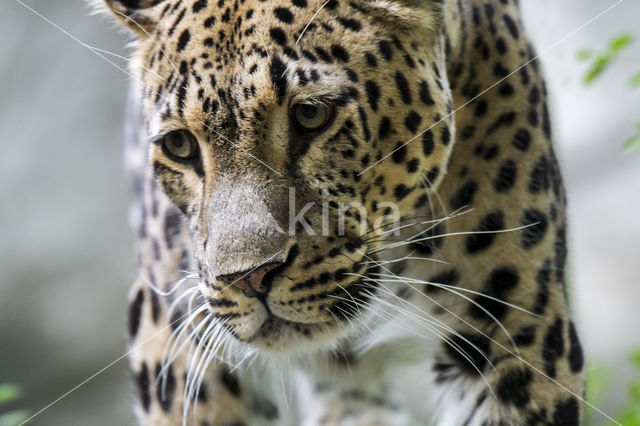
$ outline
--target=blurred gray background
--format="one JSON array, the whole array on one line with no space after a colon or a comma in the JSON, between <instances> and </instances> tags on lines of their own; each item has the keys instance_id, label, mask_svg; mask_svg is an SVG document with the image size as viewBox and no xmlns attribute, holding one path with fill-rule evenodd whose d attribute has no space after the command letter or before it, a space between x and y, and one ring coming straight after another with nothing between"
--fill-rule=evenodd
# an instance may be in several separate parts
<instances>
[{"instance_id":1,"label":"blurred gray background","mask_svg":"<svg viewBox=\"0 0 640 426\"><path fill-rule=\"evenodd\" d=\"M34 413L125 353L125 299L134 271L133 238L127 223L127 186L124 178L121 144L123 109L128 77L13 0L3 0L0 22L0 381L22 384L27 395L17 405ZM586 66L575 58L582 48L602 48L615 34L636 29L640 8L638 0L627 0L542 55L553 100L555 135L569 190L571 229L571 273L575 314L592 367L606 371L611 385L599 407L607 413L616 413L624 397L629 368L625 366L630 348L640 346L640 252L640 155L624 156L620 148L640 120L640 89L630 90L627 81L640 67L640 39L593 87L585 88L581 81ZM124 358L39 415L32 424L51 425L124 425L133 424L127 362ZM612 4L615 0L521 0L529 33L541 54ZM31 7L85 43L124 55L127 38L106 21L90 15L84 0L23 0ZM603 417L595 417L591 424L604 424ZM124 61L114 58L123 67Z\"/></svg>"}]
</instances>

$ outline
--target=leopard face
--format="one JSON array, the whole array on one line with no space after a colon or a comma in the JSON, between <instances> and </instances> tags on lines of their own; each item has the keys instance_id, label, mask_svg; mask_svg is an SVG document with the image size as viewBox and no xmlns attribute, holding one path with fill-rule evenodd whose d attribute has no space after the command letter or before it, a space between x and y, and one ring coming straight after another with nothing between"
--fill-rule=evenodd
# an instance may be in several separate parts
<instances>
[{"instance_id":1,"label":"leopard face","mask_svg":"<svg viewBox=\"0 0 640 426\"><path fill-rule=\"evenodd\" d=\"M138 45L134 71L144 90L144 114L150 146L149 159L159 186L186 216L200 279L199 290L208 303L208 309L237 339L264 348L286 350L313 344L329 344L350 333L368 300L374 296L377 288L367 279L376 250L384 242L383 227L391 213L405 219L425 204L446 171L454 130L451 96L445 70L445 47L440 26L443 5L433 0L427 8L409 1L336 0L212 1L111 1L107 4L119 18L137 32Z\"/></svg>"}]
</instances>

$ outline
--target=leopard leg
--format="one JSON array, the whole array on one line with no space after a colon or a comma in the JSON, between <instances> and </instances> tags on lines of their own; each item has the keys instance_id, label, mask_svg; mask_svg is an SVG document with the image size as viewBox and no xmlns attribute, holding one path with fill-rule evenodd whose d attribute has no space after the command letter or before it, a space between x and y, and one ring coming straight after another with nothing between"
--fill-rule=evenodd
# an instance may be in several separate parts
<instances>
[{"instance_id":1,"label":"leopard leg","mask_svg":"<svg viewBox=\"0 0 640 426\"><path fill-rule=\"evenodd\" d=\"M517 352L511 344L496 336L490 340L480 335L468 332L463 334L470 343L458 340L456 345L460 352L449 348L441 353L436 365L439 387L439 425L551 425L564 426L579 425L583 394L583 386L581 374L582 356L573 324L565 318L558 316L554 319L529 322L522 326L519 333L513 336L518 348Z\"/></svg>"},{"instance_id":2,"label":"leopard leg","mask_svg":"<svg viewBox=\"0 0 640 426\"><path fill-rule=\"evenodd\" d=\"M139 423L146 425L181 425L186 417L186 424L217 426L261 425L270 423L277 415L277 408L266 399L251 391L251 384L224 363L212 358L204 371L200 386L185 390L187 383L193 383L194 370L203 356L204 344L199 346L191 324L185 324L187 320L201 319L202 315L191 317L187 308L190 291L198 286L198 278L192 272L189 233L182 212L177 209L157 186L147 161L148 144L139 114L138 88L134 85L130 92L126 151L133 191L131 212L132 224L137 235L138 272L130 293L128 313L128 336L129 356L136 392L136 412ZM167 350L176 341L177 356L167 357ZM182 329L182 339L174 339ZM196 311L198 306L194 305L192 310Z\"/></svg>"},{"instance_id":3,"label":"leopard leg","mask_svg":"<svg viewBox=\"0 0 640 426\"><path fill-rule=\"evenodd\" d=\"M131 336L129 357L134 379L137 397L136 412L139 423L145 425L181 425L186 411L186 424L232 425L247 424L247 412L238 379L224 364L213 362L209 365L198 390L192 397L185 397L189 365L193 362L191 357L199 355L185 350L167 364L162 355L174 329L167 314L168 306L148 285L145 277L137 280L133 287L130 309Z\"/></svg>"},{"instance_id":4,"label":"leopard leg","mask_svg":"<svg viewBox=\"0 0 640 426\"><path fill-rule=\"evenodd\" d=\"M532 424L579 425L584 391L584 360L575 325L571 320L564 275L566 223L562 214L564 207L563 197L549 193L521 202L529 208L522 214L518 205L477 216L467 215L446 223L441 232L450 236L439 242L433 254L451 262L431 266L428 273L417 266L407 268L405 275L422 281L426 284L416 289L427 313L439 323L442 340L436 354L434 366L438 391L439 425L528 425ZM547 219L542 214L532 227L521 227L529 211L544 211L545 206L554 203L558 206L555 219ZM497 215L501 216L499 227L505 231L499 234L467 232L484 226ZM472 254L460 261L454 259L465 251ZM466 232L462 238L454 235Z\"/></svg>"},{"instance_id":5,"label":"leopard leg","mask_svg":"<svg viewBox=\"0 0 640 426\"><path fill-rule=\"evenodd\" d=\"M181 214L163 195L149 179L144 193L151 208L144 211L143 229L138 228L140 262L138 276L131 291L129 309L129 358L133 372L137 396L136 413L140 424L159 425L182 425L184 415L188 424L229 425L248 424L246 402L241 391L239 380L223 363L212 361L202 376L202 382L197 392L191 391L192 397L186 397L185 387L189 382L190 372L203 355L202 345L198 346L195 341L186 343L169 364L166 358L168 346L176 341L178 350L185 339L171 339L182 329L187 330L183 335L189 339L191 328L184 323L188 317L184 310L171 308L172 301L178 297L171 291L176 284L181 282L181 270L188 269L188 239L184 238L185 231L180 220ZM179 285L193 287L198 281L188 279Z\"/></svg>"},{"instance_id":6,"label":"leopard leg","mask_svg":"<svg viewBox=\"0 0 640 426\"><path fill-rule=\"evenodd\" d=\"M516 425L532 424L577 425L580 421L584 385L582 352L568 306L564 275L566 256L566 198L554 149L545 82L535 53L524 34L517 2L493 0L472 0L468 2L447 2L446 33L451 44L448 60L448 72L456 113L456 141L446 175L437 191L438 218L462 208L466 213L444 222L427 249L419 254L445 260L447 264L431 265L428 271L414 271L411 276L427 283L421 289L423 299L432 304L429 313L447 326L435 362L440 408L439 423L443 425ZM486 85L485 81L496 81L495 90Z\"/></svg>"}]
</instances>

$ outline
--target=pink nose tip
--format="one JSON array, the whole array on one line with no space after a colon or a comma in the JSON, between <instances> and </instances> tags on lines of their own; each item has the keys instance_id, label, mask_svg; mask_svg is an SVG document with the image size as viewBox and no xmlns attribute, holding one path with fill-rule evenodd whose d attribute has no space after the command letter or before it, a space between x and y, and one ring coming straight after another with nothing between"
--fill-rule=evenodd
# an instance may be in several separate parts
<instances>
[{"instance_id":1,"label":"pink nose tip","mask_svg":"<svg viewBox=\"0 0 640 426\"><path fill-rule=\"evenodd\" d=\"M264 278L267 273L281 264L279 263L267 263L247 271L217 276L216 279L223 282L227 285L232 285L242 290L247 297L255 297L261 295L265 295L271 289L264 282Z\"/></svg>"}]
</instances>

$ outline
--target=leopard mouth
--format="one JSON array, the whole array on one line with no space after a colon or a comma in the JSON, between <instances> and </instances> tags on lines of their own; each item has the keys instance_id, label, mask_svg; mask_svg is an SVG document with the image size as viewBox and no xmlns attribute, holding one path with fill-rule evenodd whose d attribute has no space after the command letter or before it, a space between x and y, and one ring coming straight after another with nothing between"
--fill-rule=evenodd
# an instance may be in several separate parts
<instances>
[{"instance_id":1,"label":"leopard mouth","mask_svg":"<svg viewBox=\"0 0 640 426\"><path fill-rule=\"evenodd\" d=\"M340 303L343 305L335 311L342 315L332 314L330 318L324 320L317 318L313 321L297 320L297 318L290 319L286 318L288 311L279 312L280 303L276 302L269 303L265 300L262 304L266 312L266 317L251 338L245 340L249 344L264 349L276 352L309 352L321 348L331 347L339 344L342 339L353 334L357 330L356 323L363 323L366 315L362 312L363 306L352 305L352 312L346 311L346 304L353 301L342 296ZM374 287L364 287L369 290L375 292ZM358 322L354 320L356 316L361 318ZM354 286L363 285L358 281ZM327 306L327 310L332 309Z\"/></svg>"},{"instance_id":2,"label":"leopard mouth","mask_svg":"<svg viewBox=\"0 0 640 426\"><path fill-rule=\"evenodd\" d=\"M354 260L345 255L348 263L343 259L335 260L341 252L329 255L332 261L325 265L315 265L308 261L295 263L297 251L289 255L284 263L268 270L262 277L259 287L255 282L248 283L246 288L237 285L235 280L225 286L223 290L213 290L206 285L201 286L202 292L209 301L209 308L217 319L225 321L231 334L243 344L272 352L310 352L319 346L330 347L337 344L343 337L348 336L357 328L354 324L361 322L362 310L376 291L375 281L367 278L372 269L359 259ZM346 254L351 254L358 248L354 242L353 247L345 245ZM246 292L248 287L257 291Z\"/></svg>"}]
</instances>

